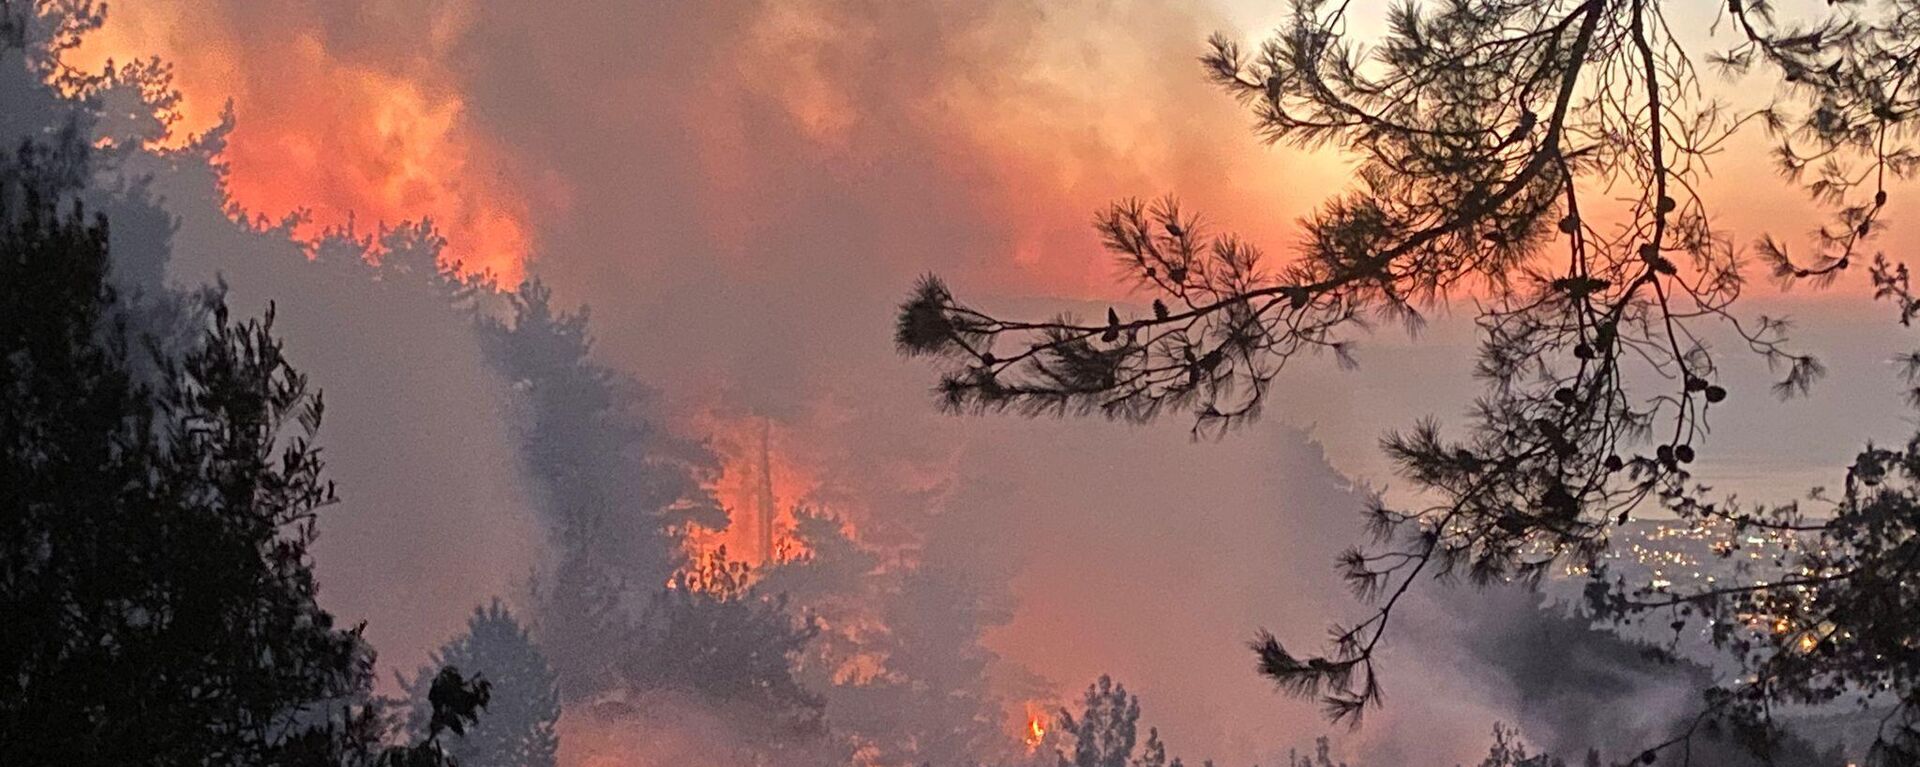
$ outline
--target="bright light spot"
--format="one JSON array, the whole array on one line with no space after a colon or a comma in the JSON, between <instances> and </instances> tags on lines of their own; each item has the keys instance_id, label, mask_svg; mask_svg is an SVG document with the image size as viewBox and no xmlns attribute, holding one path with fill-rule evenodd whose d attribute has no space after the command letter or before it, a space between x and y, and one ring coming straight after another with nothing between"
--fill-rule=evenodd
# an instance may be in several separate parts
<instances>
[{"instance_id":1,"label":"bright light spot","mask_svg":"<svg viewBox=\"0 0 1920 767\"><path fill-rule=\"evenodd\" d=\"M1029 751L1035 750L1044 740L1047 731L1043 717L1035 715L1030 715L1025 734L1024 739Z\"/></svg>"}]
</instances>

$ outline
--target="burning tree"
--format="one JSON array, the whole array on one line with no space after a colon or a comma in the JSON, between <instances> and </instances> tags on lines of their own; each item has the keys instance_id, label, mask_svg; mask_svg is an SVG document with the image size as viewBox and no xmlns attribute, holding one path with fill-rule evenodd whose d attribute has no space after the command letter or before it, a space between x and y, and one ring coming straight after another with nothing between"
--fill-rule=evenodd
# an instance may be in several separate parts
<instances>
[{"instance_id":1,"label":"burning tree","mask_svg":"<svg viewBox=\"0 0 1920 767\"><path fill-rule=\"evenodd\" d=\"M620 655L636 614L686 563L680 540L689 526L723 527L727 520L702 485L718 470L715 458L702 446L668 432L648 411L650 393L636 382L593 359L588 311L554 308L550 289L530 280L513 291L495 291L485 285L468 286L477 303L504 302L504 318L478 313L476 329L492 361L510 386L520 434L520 453L540 495L540 512L558 557L541 584L533 612L536 633L555 666L563 698L572 701L591 697L618 683Z\"/></svg>"},{"instance_id":2,"label":"burning tree","mask_svg":"<svg viewBox=\"0 0 1920 767\"><path fill-rule=\"evenodd\" d=\"M759 571L758 589L788 596L792 604L817 617L819 630L799 660L803 680L823 697L834 731L859 746L877 764L1000 764L1020 753L1019 744L1005 730L1006 699L993 688L995 656L981 644L986 629L1011 619L1000 598L965 572L939 563L941 542L933 538L911 556L890 555L856 538L845 521L825 511L796 507L794 535L798 556ZM1043 719L1030 721L1030 751L1046 733Z\"/></svg>"},{"instance_id":3,"label":"burning tree","mask_svg":"<svg viewBox=\"0 0 1920 767\"><path fill-rule=\"evenodd\" d=\"M789 611L785 595L766 596L750 582L750 569L728 561L723 548L712 558L676 575L671 586L657 596L639 623L621 667L627 684L636 691L677 690L695 693L766 731L772 740L804 740L823 734L822 702L794 677L794 660L819 631L810 617L797 618Z\"/></svg>"},{"instance_id":4,"label":"burning tree","mask_svg":"<svg viewBox=\"0 0 1920 767\"><path fill-rule=\"evenodd\" d=\"M718 474L718 459L705 444L681 437L662 424L647 388L594 359L588 311L555 308L550 290L535 279L507 292L472 282L463 288L477 311L477 330L495 366L508 382L521 433L520 452L537 487L556 561L535 586L531 632L551 660L559 699L625 720L644 707L632 702L652 696L686 696L734 725L756 755L820 747L826 733L820 699L794 678L797 657L817 633L812 621L790 609L784 597L757 589L747 566L729 561L725 548L691 559L685 545L690 531L724 529L729 521L708 488ZM503 305L502 317L487 313L492 304Z\"/></svg>"},{"instance_id":5,"label":"burning tree","mask_svg":"<svg viewBox=\"0 0 1920 767\"><path fill-rule=\"evenodd\" d=\"M1903 325L1920 313L1905 267L1868 250L1886 214L1891 184L1915 171L1914 117L1920 108L1920 8L1907 0L1832 3L1799 19L1764 0L1731 0L1715 19L1735 40L1703 61L1722 73L1769 78L1783 94L1775 103L1750 108L1714 101L1662 0L1492 0L1392 7L1383 39L1361 42L1348 31L1349 3L1301 0L1279 33L1253 49L1216 35L1202 59L1207 77L1253 111L1262 140L1341 149L1359 160L1355 183L1302 222L1304 240L1293 260L1269 266L1255 245L1210 229L1172 200L1118 203L1097 215L1097 230L1134 285L1153 295L1148 313L1026 320L998 317L961 303L937 277L924 278L901 308L895 335L901 352L945 361L938 396L950 411L1086 415L1145 422L1176 410L1193 414L1196 434L1214 435L1259 415L1275 377L1298 357L1324 352L1347 364L1353 334L1377 318L1419 326L1424 308L1466 293L1479 300L1481 397L1466 435L1448 437L1431 421L1385 439L1386 451L1423 492L1410 508L1377 501L1368 513L1378 545L1341 554L1345 575L1378 609L1355 625L1335 627L1331 650L1305 656L1264 634L1255 643L1262 671L1288 692L1321 700L1332 719L1356 719L1382 695L1374 660L1396 607L1417 579L1465 574L1478 583L1537 579L1559 566L1591 566L1633 511L1657 504L1689 520L1727 519L1804 538L1807 555L1793 579L1728 584L1697 593L1649 594L1599 587L1593 604L1615 619L1671 609L1676 621L1707 619L1749 673L1715 694L1700 721L1730 723L1764 749L1774 703L1824 703L1856 691L1895 699L1872 756L1891 762L1920 760L1919 623L1892 608L1920 596L1920 515L1913 513L1911 451L1871 451L1849 475L1848 494L1827 515L1736 508L1705 499L1689 477L1710 413L1730 400L1705 336L1725 332L1778 371L1777 395L1801 394L1823 373L1817 360L1788 346L1784 321L1734 313L1747 282L1739 250L1700 191L1712 153L1762 133L1781 172L1805 187L1832 218L1803 256L1769 237L1753 249L1778 280L1824 284L1862 266L1877 295L1896 303ZM1730 618L1757 614L1789 628L1778 632ZM1645 754L1685 745L1684 735Z\"/></svg>"}]
</instances>

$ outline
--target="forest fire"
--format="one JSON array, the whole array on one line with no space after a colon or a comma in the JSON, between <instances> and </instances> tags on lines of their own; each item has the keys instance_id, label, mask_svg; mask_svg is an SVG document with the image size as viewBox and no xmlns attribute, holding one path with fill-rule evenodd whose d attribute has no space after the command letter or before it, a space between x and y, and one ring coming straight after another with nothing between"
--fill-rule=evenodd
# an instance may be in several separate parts
<instances>
[{"instance_id":1,"label":"forest fire","mask_svg":"<svg viewBox=\"0 0 1920 767\"><path fill-rule=\"evenodd\" d=\"M714 532L695 531L688 544L704 558L724 546L729 560L755 566L791 559L798 554L792 535L795 506L805 503L819 486L813 474L793 458L792 448L784 444L785 431L768 417L749 415L727 417L710 408L694 419L696 433L706 435L709 446L721 459L721 470L711 489L729 518L726 529Z\"/></svg>"},{"instance_id":2,"label":"forest fire","mask_svg":"<svg viewBox=\"0 0 1920 767\"><path fill-rule=\"evenodd\" d=\"M33 98L0 114L21 151L0 158L1 244L0 315L59 320L45 338L0 337L0 370L32 385L0 394L0 423L29 425L0 454L33 511L5 561L63 557L0 602L31 605L0 706L0 763L115 763L90 747L167 763L283 746L251 716L180 696L326 713L271 730L334 750L478 765L512 753L527 767L1051 765L1070 759L1132 765L1290 763L1313 702L1274 713L1269 682L1355 716L1380 704L1372 672L1447 707L1398 706L1340 745L1369 763L1473 761L1493 720L1496 754L1518 754L1517 717L1542 750L1648 764L1713 679L1730 679L1729 717L1832 680L1920 679L1873 648L1920 644L1883 588L1914 569L1871 545L1913 538L1912 519L1838 501L1833 524L1790 532L1841 545L1781 586L1754 537L1714 533L1630 550L1583 493L1637 507L1649 483L1742 471L1775 417L1742 395L1765 388L1687 341L1734 300L1749 216L1795 216L1735 194L1736 217L1709 216L1704 157L1734 106L1704 100L1659 0L1638 3L1416 4L1387 18L1388 47L1374 47L1307 3L1284 20L1224 3L549 4L515 14L472 0L140 0L98 17L93 0L0 0L0 94ZM1353 609L1323 566L1352 525L1337 509L1381 507L1353 442L1463 384L1468 346L1541 385L1501 383L1459 449L1421 435L1401 451L1416 494L1474 488L1450 507L1526 508L1488 520L1412 507L1404 524L1444 537L1387 536L1364 561L1436 563L1346 579L1424 595L1372 605L1368 640L1309 649L1296 626ZM1911 139L1918 109L1870 109L1920 23L1870 20L1844 48L1780 29L1734 2L1733 59L1787 69L1781 132L1900 173L1913 148L1867 148L1865 124ZM1561 615L1532 592L1428 591L1456 547L1506 569L1513 541L1631 561L1679 612L1668 658L1635 651L1633 628ZM1891 191L1859 182L1831 242L1772 264L1783 283L1862 266ZM319 430L320 395L303 414L249 386L256 349L336 404L324 434L293 439L279 465L221 442L277 425ZM1364 339L1374 309L1446 331L1375 358L1353 382L1279 367L1307 351ZM102 318L214 320L204 342L115 349ZM1910 513L1920 493L1911 445L1857 466L1887 506ZM1747 344L1811 382L1818 366L1734 325ZM47 207L70 197L115 224L109 239ZM1703 665L1678 643L1725 636L1742 654ZM1247 434L1196 445L1182 431L1223 420L1248 424ZM1233 396L1271 385L1274 416L1258 424ZM207 440L148 438L184 415L209 424ZM1673 444L1645 444L1635 424L1671 414ZM92 722L98 744L19 722ZM1821 440L1881 418L1848 404ZM1913 310L1905 273L1863 268ZM1883 368L1885 351L1850 339L1832 346ZM1363 91L1324 72L1368 72L1396 71ZM125 388L138 372L193 406ZM1451 317L1484 298L1530 311ZM949 410L1007 416L946 419L925 390L936 379ZM434 259L499 283L444 281ZM1645 611L1624 594L1603 603L1617 621ZM1346 51L1418 52L1347 67ZM1907 724L1920 721L1920 693L1896 691ZM1796 438L1791 469L1830 448ZM204 605L158 618L127 604ZM287 616L269 625L224 625L228 615ZM1613 372L1638 349L1653 374ZM1686 596L1688 576L1727 593Z\"/></svg>"},{"instance_id":3,"label":"forest fire","mask_svg":"<svg viewBox=\"0 0 1920 767\"><path fill-rule=\"evenodd\" d=\"M344 60L316 36L293 29L287 38L268 45L229 25L234 20L155 3L115 4L111 23L88 35L85 46L66 55L66 63L93 73L158 55L178 77L170 84L183 97L171 105L174 146L232 121L221 150L225 187L234 211L269 224L292 223L294 237L310 241L338 227L393 224L430 218L449 240L446 258L470 273L489 273L508 286L520 281L533 238L527 190L538 185L509 182L505 153L467 124L468 105L449 73L434 67L399 67L387 62ZM446 45L461 23L458 12L432 18L437 45Z\"/></svg>"}]
</instances>

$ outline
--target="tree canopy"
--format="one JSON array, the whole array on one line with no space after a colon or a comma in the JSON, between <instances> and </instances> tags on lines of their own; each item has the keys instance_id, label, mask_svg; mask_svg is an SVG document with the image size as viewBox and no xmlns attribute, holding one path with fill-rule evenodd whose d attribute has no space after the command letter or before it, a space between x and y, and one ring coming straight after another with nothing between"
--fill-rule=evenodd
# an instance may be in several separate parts
<instances>
[{"instance_id":1,"label":"tree canopy","mask_svg":"<svg viewBox=\"0 0 1920 767\"><path fill-rule=\"evenodd\" d=\"M465 633L444 644L412 678L402 680L414 703L408 724L416 738L433 737L436 718L434 694L438 670L451 667L487 680L490 704L482 717L446 740L443 748L465 767L555 767L559 743L555 728L561 712L555 674L528 631L498 599L484 607L475 607Z\"/></svg>"},{"instance_id":2,"label":"tree canopy","mask_svg":"<svg viewBox=\"0 0 1920 767\"><path fill-rule=\"evenodd\" d=\"M1186 411L1200 434L1214 435L1260 414L1272 383L1295 358L1325 352L1346 363L1356 333L1381 320L1419 326L1430 306L1471 295L1480 308L1477 375L1486 385L1463 435L1446 435L1431 421L1385 438L1384 449L1421 493L1405 508L1379 500L1368 513L1377 544L1340 555L1344 575L1378 608L1358 624L1335 627L1331 649L1306 656L1263 634L1255 643L1262 671L1290 692L1320 700L1334 719L1356 718L1382 696L1374 661L1395 606L1419 578L1465 575L1478 582L1539 579L1557 568L1594 568L1615 526L1656 505L1691 521L1728 521L1797 538L1804 555L1776 576L1690 593L1663 593L1598 580L1592 605L1606 617L1635 620L1664 609L1677 621L1702 620L1748 672L1716 693L1704 716L1764 732L1771 706L1877 693L1897 701L1872 755L1894 763L1920 758L1913 644L1920 625L1890 607L1910 598L1920 540L1907 483L1910 451L1870 450L1849 475L1847 494L1827 513L1737 507L1710 499L1690 476L1711 414L1737 400L1721 380L1717 333L1776 369L1778 396L1803 394L1824 372L1816 358L1790 346L1785 321L1737 311L1753 276L1748 253L1777 281L1825 284L1853 269L1909 323L1919 313L1905 265L1872 250L1897 181L1913 174L1920 8L1908 0L1863 0L1786 8L1765 0L1731 0L1711 16L1721 49L1689 50L1712 30L1682 27L1680 4L1651 0L1456 0L1392 5L1378 40L1354 34L1349 2L1298 0L1279 32L1255 47L1216 35L1201 58L1205 76L1251 111L1262 141L1338 149L1356 161L1355 182L1301 221L1302 243L1276 264L1251 243L1211 228L1173 199L1118 202L1097 215L1097 230L1132 285L1152 296L1147 313L1028 320L995 316L960 301L940 278L925 277L900 308L895 335L901 353L938 360L940 402L955 412L1098 415L1137 422ZM1777 170L1807 191L1830 221L1803 250L1765 235L1750 247L1719 227L1704 184L1713 155L1750 139L1768 145ZM1777 91L1772 103L1748 106L1719 98L1721 77L1754 79Z\"/></svg>"},{"instance_id":3,"label":"tree canopy","mask_svg":"<svg viewBox=\"0 0 1920 767\"><path fill-rule=\"evenodd\" d=\"M0 701L9 762L147 763L192 761L266 763L302 741L299 734L347 723L308 708L317 703L349 704L362 688L372 658L357 630L338 627L317 605L308 552L316 514L335 497L310 438L323 416L322 401L287 361L267 319L235 322L215 293L206 299L204 337L189 350L147 350L108 282L107 225L71 201L72 174L85 163L70 142L60 147L24 146L0 170L0 386L0 506L5 508L0 590L6 670Z\"/></svg>"},{"instance_id":4,"label":"tree canopy","mask_svg":"<svg viewBox=\"0 0 1920 767\"><path fill-rule=\"evenodd\" d=\"M17 5L0 0L0 60L25 67L7 75L9 129L22 128L0 156L0 616L0 762L15 764L444 765L438 734L470 724L487 702L488 683L447 667L436 676L432 728L419 743L392 744L371 689L373 654L357 627L342 626L319 604L310 551L319 516L337 497L314 439L326 412L321 395L292 363L275 331L273 308L256 320L231 317L220 286L186 294L162 287L147 268L164 263L166 218L140 190L100 191L89 113L53 98L32 67L99 20L89 3ZM135 237L114 236L110 222L132 218ZM67 85L80 90L104 82L74 75ZM121 258L121 245L140 251L140 258Z\"/></svg>"},{"instance_id":5,"label":"tree canopy","mask_svg":"<svg viewBox=\"0 0 1920 767\"><path fill-rule=\"evenodd\" d=\"M84 147L69 132L53 144L25 143L0 163L0 455L0 628L0 761L23 764L443 764L436 738L440 729L458 730L486 705L487 684L447 667L435 681L434 728L421 744L389 747L371 695L372 652L355 628L341 628L319 604L309 551L319 513L336 498L313 438L324 416L323 400L288 360L272 329L273 317L234 321L217 289L161 313L142 311L142 302L182 302L179 296L124 297L109 278L108 220L87 213L74 195L87 167ZM147 333L140 322L156 315L184 317L198 337Z\"/></svg>"}]
</instances>

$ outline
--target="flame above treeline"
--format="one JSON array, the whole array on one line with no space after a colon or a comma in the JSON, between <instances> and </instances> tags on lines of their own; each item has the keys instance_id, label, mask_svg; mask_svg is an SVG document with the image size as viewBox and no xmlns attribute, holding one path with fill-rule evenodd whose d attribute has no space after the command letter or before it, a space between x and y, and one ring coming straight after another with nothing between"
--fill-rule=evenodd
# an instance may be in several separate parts
<instances>
[{"instance_id":1,"label":"flame above treeline","mask_svg":"<svg viewBox=\"0 0 1920 767\"><path fill-rule=\"evenodd\" d=\"M729 524L723 531L695 531L689 542L695 553L705 560L724 546L729 561L756 566L793 559L799 544L793 537L796 510L806 504L820 484L815 474L800 461L789 442L789 430L768 417L755 415L724 416L709 409L694 420L694 426L721 460L721 471L711 490L728 516Z\"/></svg>"},{"instance_id":2,"label":"flame above treeline","mask_svg":"<svg viewBox=\"0 0 1920 767\"><path fill-rule=\"evenodd\" d=\"M228 103L234 120L223 151L229 199L248 214L274 218L305 210L298 232L430 217L448 240L447 257L511 283L530 271L529 259L557 230L575 236L573 250L542 253L546 263L574 270L566 299L654 308L624 292L654 290L728 300L764 281L801 300L744 310L815 313L774 317L777 353L736 343L745 329L703 315L660 322L699 328L623 329L595 314L595 332L645 335L661 347L600 345L610 365L637 366L653 351L689 371L678 382L641 370L650 385L700 389L711 369L751 357L754 372L789 350L797 357L845 359L840 348L807 348L802 328L843 329L844 316L884 334L886 308L919 272L932 268L1003 294L1109 296L1118 291L1087 214L1118 197L1179 190L1221 224L1267 226L1252 239L1279 244L1292 212L1271 208L1280 188L1310 187L1337 174L1335 163L1267 172L1280 162L1245 135L1243 113L1209 89L1190 62L1210 28L1185 7L1120 4L1038 10L1026 5L934 6L840 3L715 4L705 23L622 30L618 36L691 34L721 59L682 62L683 72L625 72L576 84L578 62L615 71L639 57L631 51L518 51L528 77L555 91L571 86L593 92L553 104L590 111L538 116L538 139L498 131L460 71L453 52L486 6L467 0L420 3L191 0L115 3L108 24L67 62L88 69L155 54L175 68L180 136L221 126ZM793 510L822 496L824 477L879 472L866 444L818 450L803 417L771 417L744 405L704 403L679 409L688 433L706 438L723 467L712 488L732 522L691 542L703 559L725 546L731 561L758 565L792 556ZM660 176L684 185L642 192L590 175L601 169L550 165L533 141L576 147L613 177L649 163L685 163L698 173ZM1002 733L1037 743L1047 737L1048 718L1031 706L1006 712ZM371 25L369 45L339 44L328 25ZM701 202L661 215L648 195ZM888 30L916 12L941 18L902 33ZM566 31L584 50L602 38L597 28ZM786 233L813 238L789 251L774 250ZM662 4L633 14L701 15ZM788 375L760 378L762 388L796 385ZM569 10L563 2L553 14L620 14L612 9ZM625 118L631 112L678 114L651 122ZM395 23L391 14L424 16L420 24ZM405 56L377 49L397 37ZM1112 98L1115 82L1129 83L1128 98Z\"/></svg>"},{"instance_id":3,"label":"flame above treeline","mask_svg":"<svg viewBox=\"0 0 1920 767\"><path fill-rule=\"evenodd\" d=\"M998 289L1090 295L1113 295L1112 271L1086 222L1088 211L1119 196L1179 190L1221 217L1259 240L1278 242L1289 222L1257 199L1342 172L1335 162L1291 163L1287 173L1246 172L1250 162L1279 165L1239 133L1238 110L1208 89L1195 70L1173 68L1078 17L1108 12L1062 6L1031 21L1074 30L1080 37L1027 46L988 38L1005 23L1035 35L1017 16L1001 23L965 18L977 28L913 64L935 79L907 87L868 81L877 75L847 68L845 45L862 50L877 43L874 23L855 8L815 2L752 8L709 47L732 51L733 66L672 75L669 86L650 81L661 73L638 72L604 96L606 109L683 113L690 124L663 150L698 169L697 185L679 192L699 202L700 220L680 222L699 231L709 255L750 273L763 254L747 238L783 200L767 191L755 131L777 121L828 167L858 168L900 161L885 154L921 143L953 149L911 159L965 185L964 216L993 220L979 243L991 252L961 253ZM277 0L244 5L227 0L115 3L105 24L65 59L86 71L156 55L176 73L176 141L234 119L223 153L231 202L252 217L300 217L295 232L308 236L356 221L362 226L430 218L448 239L447 258L511 284L523 277L551 226L597 226L577 218L591 189L526 146L527 137L509 138L482 112L462 60L487 7L465 0L417 4L314 4ZM1120 106L1105 90L1112 78L1187 85ZM1185 10L1146 6L1143 12L1197 26L1177 44L1197 51L1206 30ZM602 133L615 136L646 128L611 122ZM539 125L548 127L583 117L552 115ZM643 261L666 256L642 250L621 256ZM1196 116L1188 100L1215 108L1206 118ZM1090 59L1081 45L1110 49ZM635 148L659 137L633 135ZM660 87L677 103L657 102Z\"/></svg>"},{"instance_id":4,"label":"flame above treeline","mask_svg":"<svg viewBox=\"0 0 1920 767\"><path fill-rule=\"evenodd\" d=\"M175 70L174 143L234 121L221 155L230 202L242 215L276 224L292 220L295 236L310 239L331 228L429 219L450 241L444 256L470 274L489 274L508 286L520 280L533 243L532 209L538 186L507 178L510 154L469 123L466 102L435 57L457 37L467 18L463 3L445 3L432 17L422 57L399 63L338 56L312 29L255 26L194 3L129 2L112 4L107 23L62 59L67 65L90 72L155 56Z\"/></svg>"}]
</instances>

